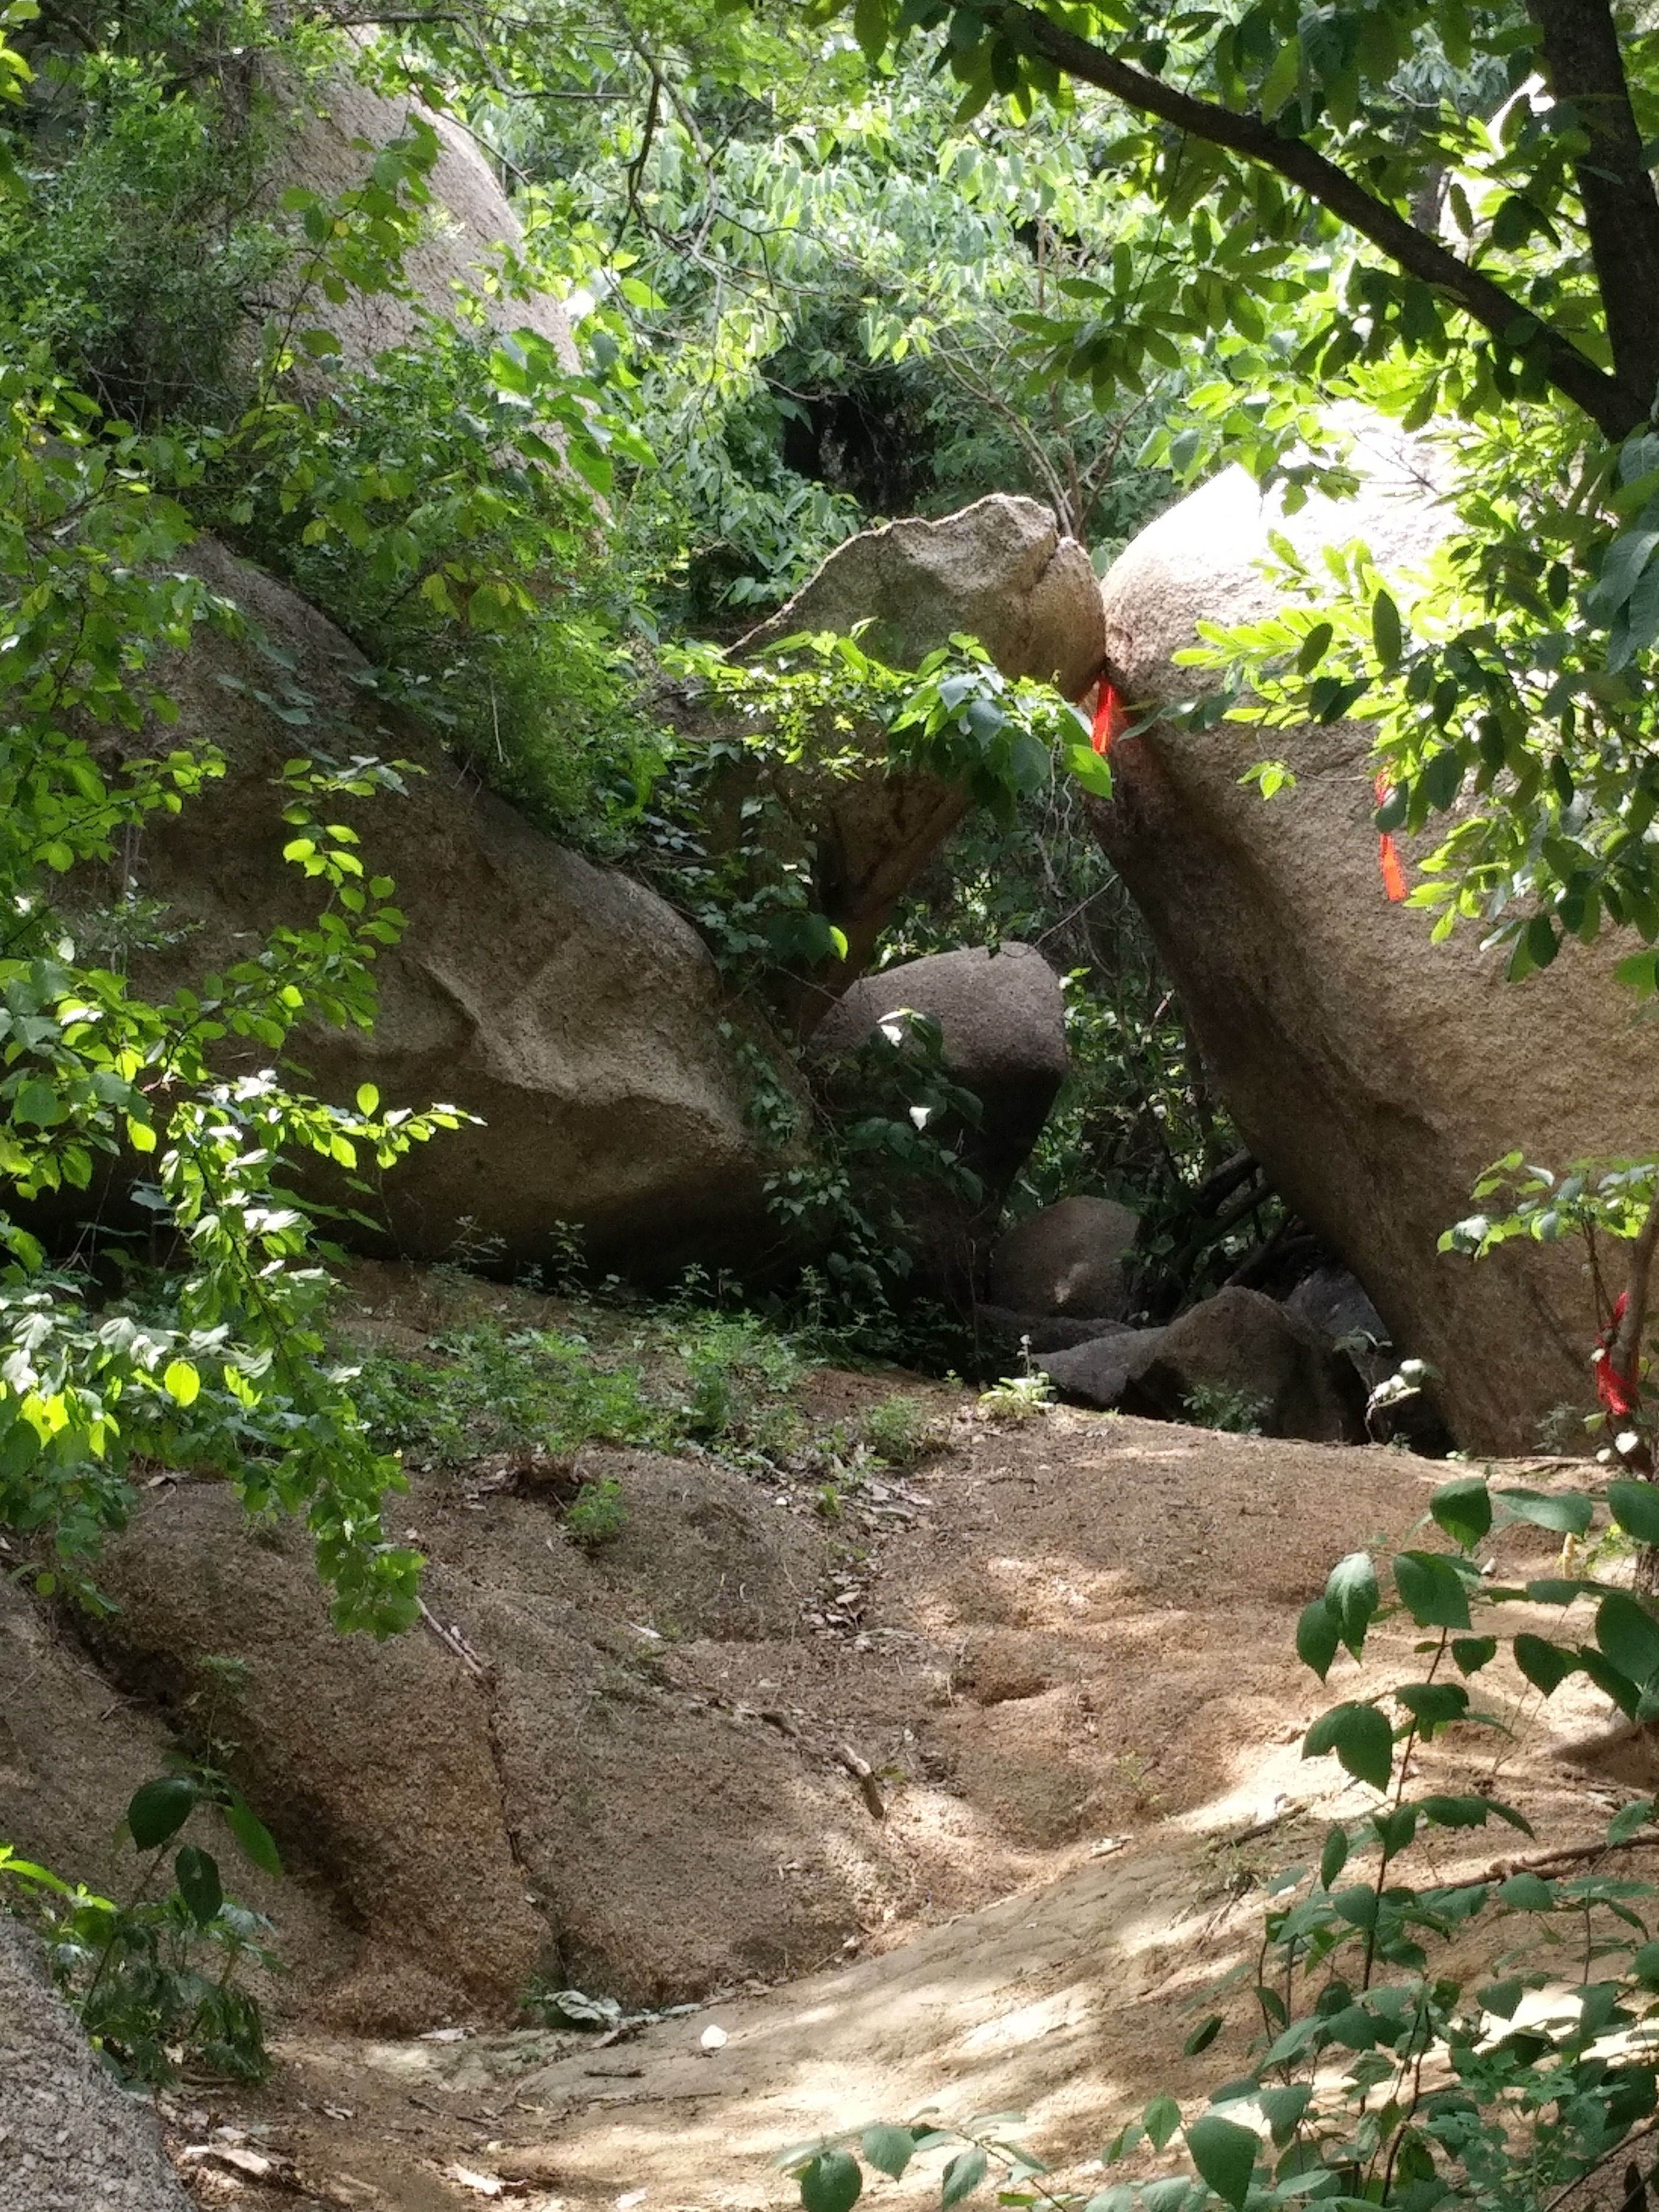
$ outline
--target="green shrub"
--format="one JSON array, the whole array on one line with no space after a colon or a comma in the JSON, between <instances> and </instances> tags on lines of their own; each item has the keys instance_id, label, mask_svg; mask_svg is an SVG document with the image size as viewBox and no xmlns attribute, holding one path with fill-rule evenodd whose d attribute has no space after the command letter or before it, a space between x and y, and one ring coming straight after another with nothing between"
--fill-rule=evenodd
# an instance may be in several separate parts
<instances>
[{"instance_id":1,"label":"green shrub","mask_svg":"<svg viewBox=\"0 0 1659 2212\"><path fill-rule=\"evenodd\" d=\"M1659 1617L1652 1602L1582 1573L1504 1587L1485 1574L1480 1559L1494 1526L1520 1521L1580 1540L1594 1528L1600 1500L1459 1478L1434 1492L1431 1514L1453 1550L1405 1549L1385 1564L1360 1551L1341 1560L1299 1619L1296 1648L1322 1683L1342 1650L1362 1661L1372 1622L1403 1613L1420 1632L1413 1678L1334 1705L1306 1732L1304 1757L1330 1756L1372 1796L1370 1808L1329 1827L1315 1864L1291 1867L1270 1881L1261 1941L1212 1993L1218 2005L1185 2040L1188 2055L1248 2036L1206 2103L1158 2096L1101 2154L1109 2168L1134 2152L1178 2156L1178 2172L1091 2191L1086 2212L1289 2212L1306 2203L1342 2212L1545 2211L1650 2127L1659 2104L1659 1942L1650 1934L1654 1886L1605 1870L1605 1858L1659 1826L1659 1802L1638 1796L1618 1809L1599 1842L1460 1881L1402 1880L1403 1860L1422 1838L1445 1839L1499 1822L1532 1836L1525 1817L1483 1788L1456 1794L1412 1786L1418 1748L1461 1724L1509 1725L1474 1704L1469 1686L1506 1644L1520 1674L1544 1697L1581 1671L1636 1723L1659 1712ZM999 2113L965 2124L877 2125L794 2148L779 2162L798 2175L806 2212L848 2212L862 2190L861 2162L897 2178L917 2154L947 2150L941 2201L950 2209L996 2174L1000 2204L1066 2212L1086 2199L1047 2185L1043 2162L1017 2142L1019 2116ZM1659 1542L1659 1494L1648 1482L1612 1480L1605 1492L1612 1523L1638 1543ZM1595 1607L1571 1644L1504 1624L1505 1607ZM1627 2203L1644 2196L1639 2169L1625 2182ZM1228 2020L1241 1996L1250 2020Z\"/></svg>"},{"instance_id":2,"label":"green shrub","mask_svg":"<svg viewBox=\"0 0 1659 2212\"><path fill-rule=\"evenodd\" d=\"M912 1466L933 1447L934 1423L927 1406L915 1398L896 1395L872 1407L863 1417L861 1424L864 1439L872 1452L889 1465L900 1469Z\"/></svg>"},{"instance_id":3,"label":"green shrub","mask_svg":"<svg viewBox=\"0 0 1659 2212\"><path fill-rule=\"evenodd\" d=\"M635 1366L608 1370L598 1364L586 1338L548 1329L507 1332L488 1325L434 1340L431 1358L409 1359L377 1353L365 1358L355 1384L356 1401L376 1437L419 1465L452 1468L507 1449L537 1448L555 1453L569 1452L587 1443L640 1443L659 1440L663 1425Z\"/></svg>"},{"instance_id":4,"label":"green shrub","mask_svg":"<svg viewBox=\"0 0 1659 2212\"><path fill-rule=\"evenodd\" d=\"M562 1521L571 1540L585 1549L596 1547L621 1535L626 1525L627 1515L620 1480L614 1476L583 1482L572 1503L566 1508Z\"/></svg>"},{"instance_id":5,"label":"green shrub","mask_svg":"<svg viewBox=\"0 0 1659 2212\"><path fill-rule=\"evenodd\" d=\"M1259 1436L1262 1433L1261 1424L1270 1408L1270 1401L1244 1389L1224 1385L1199 1383L1185 1395L1183 1410L1193 1425L1223 1431Z\"/></svg>"},{"instance_id":6,"label":"green shrub","mask_svg":"<svg viewBox=\"0 0 1659 2212\"><path fill-rule=\"evenodd\" d=\"M180 2065L245 2083L258 2083L270 2069L259 2004L239 1978L250 1964L273 1970L277 1963L264 1942L270 1923L224 1896L217 1861L195 1842L177 1843L167 1893L150 1897L165 1856L198 1810L214 1809L246 1856L270 1874L282 1872L274 1841L244 1800L217 1771L198 1765L155 1778L134 1793L121 1830L140 1860L125 1903L62 1879L0 1843L0 1873L16 1905L41 1929L53 1978L96 2048L125 2078L155 2085L176 2080Z\"/></svg>"}]
</instances>

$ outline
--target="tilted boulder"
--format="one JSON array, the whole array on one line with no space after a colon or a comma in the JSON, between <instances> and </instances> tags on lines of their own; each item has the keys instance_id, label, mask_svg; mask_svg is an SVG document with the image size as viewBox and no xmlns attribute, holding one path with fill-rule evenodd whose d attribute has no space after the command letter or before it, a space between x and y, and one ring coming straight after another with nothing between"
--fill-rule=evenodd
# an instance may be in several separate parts
<instances>
[{"instance_id":1,"label":"tilted boulder","mask_svg":"<svg viewBox=\"0 0 1659 2212\"><path fill-rule=\"evenodd\" d=\"M814 1032L813 1056L830 1056L858 1047L883 1021L907 1011L929 1017L940 1025L942 1064L950 1076L979 1099L982 1116L969 1145L970 1163L985 1179L1004 1189L1029 1155L1070 1067L1060 981L1036 948L1011 940L994 951L971 947L896 964L854 984Z\"/></svg>"},{"instance_id":2,"label":"tilted boulder","mask_svg":"<svg viewBox=\"0 0 1659 2212\"><path fill-rule=\"evenodd\" d=\"M990 1290L994 1303L1019 1311L1085 1318L1122 1319L1127 1303L1123 1262L1139 1229L1139 1216L1114 1200L1075 1194L1048 1206L1018 1222L1000 1238L991 1256Z\"/></svg>"},{"instance_id":3,"label":"tilted boulder","mask_svg":"<svg viewBox=\"0 0 1659 2212\"><path fill-rule=\"evenodd\" d=\"M1121 1410L1133 1379L1154 1358L1165 1334L1164 1328L1133 1329L1114 1327L1109 1334L1075 1344L1044 1351L1035 1363L1065 1399L1097 1411Z\"/></svg>"},{"instance_id":4,"label":"tilted boulder","mask_svg":"<svg viewBox=\"0 0 1659 2212\"><path fill-rule=\"evenodd\" d=\"M1071 699L1088 688L1099 668L1105 635L1097 586L1085 549L1060 531L1051 511L1031 499L997 494L937 521L907 520L855 536L837 548L799 592L734 648L744 659L794 633L847 632L867 619L866 649L896 667L913 667L957 633L976 635L1004 676L1049 681ZM848 958L818 972L799 1009L802 1032L867 962L897 902L969 809L961 787L914 771L889 773L884 762L861 775L822 775L807 764L786 779L788 807L815 848L815 890L819 908L848 938Z\"/></svg>"},{"instance_id":5,"label":"tilted boulder","mask_svg":"<svg viewBox=\"0 0 1659 2212\"><path fill-rule=\"evenodd\" d=\"M562 849L463 773L420 726L384 709L362 684L367 665L324 617L268 577L204 541L191 550L192 564L250 615L281 660L204 629L166 678L181 708L180 737L209 736L228 757L228 775L147 830L132 870L137 886L195 926L176 947L144 961L145 981L161 988L244 956L273 926L315 914L315 892L283 858L282 795L271 781L299 743L413 762L406 794L338 803L337 817L358 830L368 869L392 877L408 929L379 962L380 1014L373 1031L307 1029L292 1048L324 1097L347 1102L368 1081L388 1106L450 1103L482 1119L418 1148L386 1178L381 1202L391 1243L412 1257L441 1257L462 1239L508 1263L542 1261L562 1223L578 1226L594 1260L661 1272L693 1256L756 1260L773 1240L762 1185L778 1164L748 1126L748 1079L721 1025L749 1019L729 1003L710 956L690 925L643 885Z\"/></svg>"},{"instance_id":6,"label":"tilted boulder","mask_svg":"<svg viewBox=\"0 0 1659 2212\"><path fill-rule=\"evenodd\" d=\"M1062 1395L1093 1407L1200 1425L1258 1427L1263 1434L1327 1443L1363 1440L1364 1392L1352 1366L1310 1322L1257 1291L1235 1287L1222 1290L1161 1328L1117 1333L1075 1349L1044 1355L1038 1363Z\"/></svg>"},{"instance_id":7,"label":"tilted boulder","mask_svg":"<svg viewBox=\"0 0 1659 2212\"><path fill-rule=\"evenodd\" d=\"M1367 725L1272 731L1231 724L1193 735L1160 726L1115 748L1115 796L1089 806L1095 831L1145 915L1237 1129L1288 1205L1359 1278L1397 1346L1438 1368L1443 1411L1462 1444L1488 1452L1534 1448L1540 1419L1559 1405L1588 1401L1594 1324L1577 1252L1514 1246L1477 1265L1437 1252L1442 1231L1471 1211L1470 1188L1485 1167L1513 1148L1557 1167L1580 1156L1630 1155L1652 1145L1659 1034L1612 981L1609 948L1566 945L1553 966L1516 986L1467 924L1437 947L1422 914L1389 904L1380 878ZM1363 538L1382 565L1410 568L1446 526L1417 456L1379 436L1362 441L1360 496L1339 503L1316 497L1290 516L1237 469L1218 477L1143 531L1104 580L1109 670L1137 706L1190 696L1196 675L1172 657L1194 642L1198 623L1257 621L1276 605L1275 588L1259 569L1276 530L1306 554ZM1286 758L1298 785L1267 805L1239 779L1267 751Z\"/></svg>"}]
</instances>

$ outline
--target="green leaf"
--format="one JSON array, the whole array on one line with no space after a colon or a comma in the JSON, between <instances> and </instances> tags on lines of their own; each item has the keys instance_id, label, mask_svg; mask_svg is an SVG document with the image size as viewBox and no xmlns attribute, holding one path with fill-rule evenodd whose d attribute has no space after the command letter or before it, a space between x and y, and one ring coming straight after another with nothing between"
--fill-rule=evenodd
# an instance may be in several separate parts
<instances>
[{"instance_id":1,"label":"green leaf","mask_svg":"<svg viewBox=\"0 0 1659 2212\"><path fill-rule=\"evenodd\" d=\"M1207 2049L1219 2033L1223 2024L1223 2015L1212 2013L1185 2040L1182 2046L1183 2055L1194 2056Z\"/></svg>"},{"instance_id":2,"label":"green leaf","mask_svg":"<svg viewBox=\"0 0 1659 2212\"><path fill-rule=\"evenodd\" d=\"M915 2152L916 2140L909 2129L878 2124L866 2130L860 2138L860 2148L867 2163L895 2180L901 2179Z\"/></svg>"},{"instance_id":3,"label":"green leaf","mask_svg":"<svg viewBox=\"0 0 1659 2212\"><path fill-rule=\"evenodd\" d=\"M1401 1601L1419 1625L1468 1630L1471 1625L1467 1588L1451 1559L1443 1554L1410 1551L1396 1556L1393 1563L1394 1581Z\"/></svg>"},{"instance_id":4,"label":"green leaf","mask_svg":"<svg viewBox=\"0 0 1659 2212\"><path fill-rule=\"evenodd\" d=\"M181 1407L189 1407L199 1395L201 1384L198 1371L191 1362L179 1358L170 1363L162 1377L163 1388Z\"/></svg>"},{"instance_id":5,"label":"green leaf","mask_svg":"<svg viewBox=\"0 0 1659 2212\"><path fill-rule=\"evenodd\" d=\"M272 1876L282 1876L282 1863L273 1837L241 1796L233 1790L222 1808L224 1819L240 1847L252 1863Z\"/></svg>"},{"instance_id":6,"label":"green leaf","mask_svg":"<svg viewBox=\"0 0 1659 2212\"><path fill-rule=\"evenodd\" d=\"M1522 1872L1511 1876L1499 1887L1495 1894L1501 1902L1517 1911L1553 1912L1557 1901L1557 1887L1534 1874Z\"/></svg>"},{"instance_id":7,"label":"green leaf","mask_svg":"<svg viewBox=\"0 0 1659 2212\"><path fill-rule=\"evenodd\" d=\"M1241 2212L1249 2189L1259 2147L1255 2131L1209 2112L1186 2129L1186 2142L1193 2161L1202 2179L1218 2197Z\"/></svg>"},{"instance_id":8,"label":"green leaf","mask_svg":"<svg viewBox=\"0 0 1659 2212\"><path fill-rule=\"evenodd\" d=\"M1330 645L1334 635L1333 625L1328 621L1322 621L1316 623L1308 634L1297 655L1295 667L1298 675L1309 675L1323 658Z\"/></svg>"},{"instance_id":9,"label":"green leaf","mask_svg":"<svg viewBox=\"0 0 1659 2212\"><path fill-rule=\"evenodd\" d=\"M799 2176L799 2195L806 2212L849 2212L860 2196L864 2179L858 2161L845 2151L831 2150L819 2154L802 2168Z\"/></svg>"},{"instance_id":10,"label":"green leaf","mask_svg":"<svg viewBox=\"0 0 1659 2212\"><path fill-rule=\"evenodd\" d=\"M1589 1528L1594 1517L1594 1501L1576 1492L1551 1495L1523 1488L1509 1488L1497 1492L1498 1499L1509 1507L1513 1516L1558 1534L1583 1534Z\"/></svg>"},{"instance_id":11,"label":"green leaf","mask_svg":"<svg viewBox=\"0 0 1659 2212\"><path fill-rule=\"evenodd\" d=\"M1525 1632L1515 1636L1512 1647L1516 1664L1528 1680L1547 1696L1553 1694L1562 1680L1579 1668L1577 1657L1551 1641Z\"/></svg>"},{"instance_id":12,"label":"green leaf","mask_svg":"<svg viewBox=\"0 0 1659 2212\"><path fill-rule=\"evenodd\" d=\"M891 21L888 0L856 0L854 14L854 31L858 45L866 58L873 62L880 59L888 42Z\"/></svg>"},{"instance_id":13,"label":"green leaf","mask_svg":"<svg viewBox=\"0 0 1659 2212\"><path fill-rule=\"evenodd\" d=\"M373 1116L377 1111L380 1103L380 1094L376 1086L365 1082L358 1087L356 1095L356 1102L359 1113L366 1117Z\"/></svg>"},{"instance_id":14,"label":"green leaf","mask_svg":"<svg viewBox=\"0 0 1659 2212\"><path fill-rule=\"evenodd\" d=\"M1495 1658L1498 1640L1493 1637L1454 1638L1450 1647L1455 1663L1466 1677L1480 1671Z\"/></svg>"},{"instance_id":15,"label":"green leaf","mask_svg":"<svg viewBox=\"0 0 1659 2212\"><path fill-rule=\"evenodd\" d=\"M1324 1681L1339 1648L1340 1640L1337 1620L1323 1596L1310 1601L1299 1616L1296 1633L1296 1647L1299 1658Z\"/></svg>"},{"instance_id":16,"label":"green leaf","mask_svg":"<svg viewBox=\"0 0 1659 2212\"><path fill-rule=\"evenodd\" d=\"M155 1850L169 1840L186 1821L197 1801L198 1787L192 1777L176 1775L155 1778L142 1786L130 1802L125 1819L136 1846L142 1850Z\"/></svg>"},{"instance_id":17,"label":"green leaf","mask_svg":"<svg viewBox=\"0 0 1659 2212\"><path fill-rule=\"evenodd\" d=\"M941 2203L946 2212L975 2190L984 2180L988 2169L987 2152L978 2145L974 2145L951 2160L945 2169L941 2187Z\"/></svg>"},{"instance_id":18,"label":"green leaf","mask_svg":"<svg viewBox=\"0 0 1659 2212\"><path fill-rule=\"evenodd\" d=\"M1064 757L1066 767L1075 780L1091 795L1103 799L1110 799L1113 794L1113 777L1109 762L1087 744L1073 744L1065 747Z\"/></svg>"},{"instance_id":19,"label":"green leaf","mask_svg":"<svg viewBox=\"0 0 1659 2212\"><path fill-rule=\"evenodd\" d=\"M1380 1607L1380 1591L1374 1565L1369 1553L1362 1551L1346 1555L1330 1571L1324 1595L1326 1604L1336 1619L1340 1640L1356 1658L1361 1655L1368 1625Z\"/></svg>"},{"instance_id":20,"label":"green leaf","mask_svg":"<svg viewBox=\"0 0 1659 2212\"><path fill-rule=\"evenodd\" d=\"M1659 1545L1659 1487L1650 1482L1620 1480L1608 1483L1607 1499L1612 1516L1622 1529L1643 1544Z\"/></svg>"},{"instance_id":21,"label":"green leaf","mask_svg":"<svg viewBox=\"0 0 1659 2212\"><path fill-rule=\"evenodd\" d=\"M1392 669L1401 659L1403 648L1403 635L1397 605L1385 590L1379 590L1372 602L1371 622L1373 642L1379 659L1384 669Z\"/></svg>"},{"instance_id":22,"label":"green leaf","mask_svg":"<svg viewBox=\"0 0 1659 2212\"><path fill-rule=\"evenodd\" d=\"M1155 2149L1162 2151L1181 2125L1181 2112L1178 2102L1166 2094L1154 2099L1144 2110L1141 2123Z\"/></svg>"},{"instance_id":23,"label":"green leaf","mask_svg":"<svg viewBox=\"0 0 1659 2212\"><path fill-rule=\"evenodd\" d=\"M1632 1801L1620 1808L1607 1826L1607 1838L1610 1847L1623 1844L1653 1821L1656 1811L1656 1801L1650 1797Z\"/></svg>"},{"instance_id":24,"label":"green leaf","mask_svg":"<svg viewBox=\"0 0 1659 2212\"><path fill-rule=\"evenodd\" d=\"M1487 1485L1482 1478L1464 1478L1440 1486L1431 1498L1431 1513L1440 1527L1466 1551L1479 1544L1491 1530L1493 1510Z\"/></svg>"},{"instance_id":25,"label":"green leaf","mask_svg":"<svg viewBox=\"0 0 1659 2212\"><path fill-rule=\"evenodd\" d=\"M1438 1729L1462 1717L1468 1710L1468 1692L1461 1684L1444 1682L1423 1682L1398 1685L1394 1692L1395 1699L1413 1717L1426 1737L1431 1739Z\"/></svg>"},{"instance_id":26,"label":"green leaf","mask_svg":"<svg viewBox=\"0 0 1659 2212\"><path fill-rule=\"evenodd\" d=\"M1646 1685L1659 1674L1659 1622L1634 1598L1622 1592L1614 1592L1603 1598L1595 1613L1596 1644L1613 1666L1638 1686Z\"/></svg>"},{"instance_id":27,"label":"green leaf","mask_svg":"<svg viewBox=\"0 0 1659 2212\"><path fill-rule=\"evenodd\" d=\"M179 1893L197 1923L204 1925L216 1916L223 1904L223 1893L216 1863L210 1855L191 1844L184 1844L177 1853L174 1863L175 1880Z\"/></svg>"},{"instance_id":28,"label":"green leaf","mask_svg":"<svg viewBox=\"0 0 1659 2212\"><path fill-rule=\"evenodd\" d=\"M1393 1732L1385 1716L1372 1704L1346 1703L1332 1709L1315 1721L1304 1741L1304 1758L1334 1753L1346 1772L1381 1790L1387 1789L1393 1765Z\"/></svg>"},{"instance_id":29,"label":"green leaf","mask_svg":"<svg viewBox=\"0 0 1659 2212\"><path fill-rule=\"evenodd\" d=\"M1319 1871L1320 1885L1328 1890L1346 1865L1351 1850L1346 1827L1337 1824L1328 1830L1322 1852Z\"/></svg>"}]
</instances>

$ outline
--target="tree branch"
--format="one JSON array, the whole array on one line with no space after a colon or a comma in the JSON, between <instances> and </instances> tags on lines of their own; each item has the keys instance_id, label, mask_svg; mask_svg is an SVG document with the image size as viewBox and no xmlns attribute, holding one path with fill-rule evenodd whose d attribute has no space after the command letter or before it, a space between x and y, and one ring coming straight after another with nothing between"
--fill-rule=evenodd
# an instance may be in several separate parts
<instances>
[{"instance_id":1,"label":"tree branch","mask_svg":"<svg viewBox=\"0 0 1659 2212\"><path fill-rule=\"evenodd\" d=\"M1413 223L1304 140L1279 133L1257 114L1236 112L1192 95L1122 61L1018 0L997 10L1001 21L1030 50L1065 72L1192 136L1273 170L1371 242L1401 270L1443 293L1508 350L1515 344L1506 334L1522 320L1535 324L1549 380L1611 438L1620 439L1644 417L1651 393L1636 408L1623 385L1498 283ZM1650 307L1650 295L1631 303L1633 312ZM1548 0L1546 14L1562 1Z\"/></svg>"},{"instance_id":2,"label":"tree branch","mask_svg":"<svg viewBox=\"0 0 1659 2212\"><path fill-rule=\"evenodd\" d=\"M1625 75L1617 27L1607 0L1529 0L1528 11L1540 31L1545 76L1558 103L1569 106L1589 143L1576 167L1576 179L1606 318L1617 381L1632 422L1644 420L1659 391L1659 326L1652 309L1659 294L1659 202L1642 158L1642 142Z\"/></svg>"}]
</instances>

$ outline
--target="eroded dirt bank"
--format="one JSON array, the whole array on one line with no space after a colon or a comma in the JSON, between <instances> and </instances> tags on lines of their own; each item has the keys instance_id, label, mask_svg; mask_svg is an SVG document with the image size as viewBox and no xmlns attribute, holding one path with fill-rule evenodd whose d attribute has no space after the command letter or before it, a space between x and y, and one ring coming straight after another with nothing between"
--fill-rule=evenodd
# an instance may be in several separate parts
<instances>
[{"instance_id":1,"label":"eroded dirt bank","mask_svg":"<svg viewBox=\"0 0 1659 2212\"><path fill-rule=\"evenodd\" d=\"M1179 2057L1194 2003L1256 1928L1262 1875L1300 1857L1329 1812L1361 1809L1328 1762L1302 1763L1299 1738L1326 1698L1291 1650L1295 1615L1344 1551L1403 1540L1446 1470L1396 1451L1322 1449L1056 1410L1012 1425L938 1390L943 1448L904 1475L872 1474L827 1510L810 1482L641 1452L605 1455L629 1506L627 1536L584 1554L565 1543L536 1492L478 1475L416 1485L408 1510L431 1558L429 1624L391 1648L331 1639L287 1537L234 1533L221 1492L163 1483L110 1568L125 1612L99 1646L106 1676L20 1597L7 1620L28 1685L0 1740L0 1832L84 1861L201 1690L191 1655L240 1656L245 1771L297 1872L283 1885L240 1887L276 1919L291 1973L273 1994L279 2067L262 2092L172 2098L169 2128L204 2199L262 2207L310 2203L410 2212L508 2197L548 2211L644 2195L640 2209L784 2204L792 2189L766 2162L790 2141L923 2105L1025 2109L1045 2154L1076 2162L1146 2094L1217 2080L1215 2063ZM1590 1693L1565 1691L1517 1738L1455 1731L1437 1765L1522 1803L1552 1844L1587 1836L1640 1774L1631 1749L1584 1749L1604 1723ZM513 2027L502 1990L531 1972L635 2004L698 2006L612 2040ZM1502 1539L1504 1571L1543 1568L1555 1540L1523 1528ZM850 1407L893 1379L818 1375L811 1387ZM228 2126L269 2173L198 2154ZM1487 1863L1497 1830L1442 1863Z\"/></svg>"}]
</instances>

